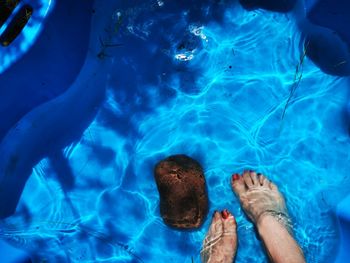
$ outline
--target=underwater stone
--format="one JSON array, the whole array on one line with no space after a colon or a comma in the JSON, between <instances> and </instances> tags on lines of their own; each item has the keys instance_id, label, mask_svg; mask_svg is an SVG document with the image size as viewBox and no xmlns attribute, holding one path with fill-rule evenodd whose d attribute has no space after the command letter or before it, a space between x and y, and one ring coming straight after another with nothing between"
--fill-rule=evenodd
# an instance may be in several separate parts
<instances>
[{"instance_id":1,"label":"underwater stone","mask_svg":"<svg viewBox=\"0 0 350 263\"><path fill-rule=\"evenodd\" d=\"M195 160L185 155L173 155L159 162L155 167L154 174L160 197L160 212L165 224L172 227L184 229L197 228L203 223L208 211L208 200L205 180L203 170L200 164Z\"/></svg>"},{"instance_id":2,"label":"underwater stone","mask_svg":"<svg viewBox=\"0 0 350 263\"><path fill-rule=\"evenodd\" d=\"M296 3L296 0L239 0L239 1L244 8L248 10L251 10L260 8L272 11L281 12L286 12L291 11L294 7Z\"/></svg>"}]
</instances>

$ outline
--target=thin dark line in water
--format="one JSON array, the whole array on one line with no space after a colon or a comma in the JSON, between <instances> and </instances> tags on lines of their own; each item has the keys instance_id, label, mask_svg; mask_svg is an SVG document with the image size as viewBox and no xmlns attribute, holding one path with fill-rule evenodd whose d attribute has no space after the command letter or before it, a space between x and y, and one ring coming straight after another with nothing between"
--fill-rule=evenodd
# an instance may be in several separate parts
<instances>
[{"instance_id":1,"label":"thin dark line in water","mask_svg":"<svg viewBox=\"0 0 350 263\"><path fill-rule=\"evenodd\" d=\"M120 43L112 44L107 44L103 41L101 37L99 39L100 43L103 48L108 47L117 47L122 46L124 45Z\"/></svg>"},{"instance_id":2,"label":"thin dark line in water","mask_svg":"<svg viewBox=\"0 0 350 263\"><path fill-rule=\"evenodd\" d=\"M309 42L307 42L302 55L301 54L300 60L296 67L296 71L294 77L294 81L291 87L289 96L285 105L281 118L281 120L283 120L285 116L287 109L290 104L290 102L294 95L301 81L303 74L303 65L306 55L307 49L309 45Z\"/></svg>"},{"instance_id":3,"label":"thin dark line in water","mask_svg":"<svg viewBox=\"0 0 350 263\"><path fill-rule=\"evenodd\" d=\"M101 50L100 51L97 55L98 58L103 59L107 57L114 57L110 55L105 52L107 48L109 48L120 47L124 45L119 43L113 44L105 43L101 37L100 35L99 40L101 46Z\"/></svg>"}]
</instances>

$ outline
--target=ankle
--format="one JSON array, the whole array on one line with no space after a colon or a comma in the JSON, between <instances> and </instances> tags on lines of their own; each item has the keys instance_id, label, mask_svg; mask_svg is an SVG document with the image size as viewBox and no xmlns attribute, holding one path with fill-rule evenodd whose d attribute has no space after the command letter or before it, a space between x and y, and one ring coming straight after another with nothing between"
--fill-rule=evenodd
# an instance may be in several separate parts
<instances>
[{"instance_id":1,"label":"ankle","mask_svg":"<svg viewBox=\"0 0 350 263\"><path fill-rule=\"evenodd\" d=\"M258 231L269 225L274 224L278 221L277 220L274 216L269 213L264 212L264 213L259 216L256 221L255 224L258 230Z\"/></svg>"},{"instance_id":2,"label":"ankle","mask_svg":"<svg viewBox=\"0 0 350 263\"><path fill-rule=\"evenodd\" d=\"M283 212L280 212L272 210L267 210L260 214L255 223L258 228L262 224L261 221L268 221L269 224L274 223L277 221L279 223L283 226L291 233L292 227L292 223L289 217L289 215Z\"/></svg>"},{"instance_id":3,"label":"ankle","mask_svg":"<svg viewBox=\"0 0 350 263\"><path fill-rule=\"evenodd\" d=\"M290 220L287 216L283 214L279 214L269 213L268 212L261 215L255 225L256 225L259 235L262 237L267 233L283 231L287 231L290 236L293 236L292 225Z\"/></svg>"},{"instance_id":4,"label":"ankle","mask_svg":"<svg viewBox=\"0 0 350 263\"><path fill-rule=\"evenodd\" d=\"M276 262L305 263L305 261L302 250L287 227L282 223L273 215L267 213L262 215L256 225L259 235L267 250L269 255L272 262Z\"/></svg>"}]
</instances>

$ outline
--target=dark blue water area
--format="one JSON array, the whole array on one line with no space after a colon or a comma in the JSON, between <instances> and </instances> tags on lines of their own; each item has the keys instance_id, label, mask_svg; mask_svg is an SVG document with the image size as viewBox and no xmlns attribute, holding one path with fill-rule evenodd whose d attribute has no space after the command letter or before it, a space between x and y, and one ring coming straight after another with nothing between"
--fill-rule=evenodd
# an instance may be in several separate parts
<instances>
[{"instance_id":1,"label":"dark blue water area","mask_svg":"<svg viewBox=\"0 0 350 263\"><path fill-rule=\"evenodd\" d=\"M338 250L340 240L334 208L347 193L350 183L347 164L349 160L349 136L345 110L348 99L348 79L326 74L304 55L304 37L292 14L261 9L247 10L237 1L176 1L131 1L119 3L106 2L93 8L91 31L85 63L74 59L83 67L72 85L62 87L62 95L30 111L4 137L0 149L4 157L0 164L8 173L3 182L7 181L19 186L13 178L22 180L24 189L19 188L19 204L14 206L15 213L1 221L0 236L14 246L27 250L35 261L64 262L200 262L199 255L201 244L210 223L210 214L200 230L180 231L165 226L159 213L159 198L153 175L154 165L161 159L173 154L184 153L196 159L204 166L210 202L210 213L227 207L235 215L238 225L239 246L236 262L267 262L267 258L253 226L243 213L229 185L230 174L247 169L254 169L265 174L278 185L285 196L293 224L295 236L305 253L308 262L332 262ZM8 190L8 196L14 196L13 191Z\"/></svg>"},{"instance_id":2,"label":"dark blue water area","mask_svg":"<svg viewBox=\"0 0 350 263\"><path fill-rule=\"evenodd\" d=\"M0 139L1 141L10 128L16 124L22 117L34 108L56 97L66 91L74 80L83 64L86 54L88 46L91 19L92 5L93 1L73 2L67 5L68 1L39 1L29 1L35 10L22 35L11 45L7 48L0 51L0 73L7 71L6 74L0 74L0 82L3 87L0 91L1 101L0 112L2 121L0 127Z\"/></svg>"},{"instance_id":3,"label":"dark blue water area","mask_svg":"<svg viewBox=\"0 0 350 263\"><path fill-rule=\"evenodd\" d=\"M350 11L350 3L345 0L330 1L330 0L321 1L315 0L305 0L305 10L307 21L302 27L306 37L307 54L323 71L333 75L344 76L350 76L350 64L346 61L350 61L350 54L349 50L350 42L350 33L347 26L350 21L349 15Z\"/></svg>"},{"instance_id":4,"label":"dark blue water area","mask_svg":"<svg viewBox=\"0 0 350 263\"><path fill-rule=\"evenodd\" d=\"M307 12L307 16L310 21L314 23L331 29L340 34L341 37L348 43L350 43L350 33L347 26L350 22L349 11L350 13L350 5L349 1L344 0L330 1L332 0L318 1L307 0L306 3L310 2L306 7Z\"/></svg>"}]
</instances>

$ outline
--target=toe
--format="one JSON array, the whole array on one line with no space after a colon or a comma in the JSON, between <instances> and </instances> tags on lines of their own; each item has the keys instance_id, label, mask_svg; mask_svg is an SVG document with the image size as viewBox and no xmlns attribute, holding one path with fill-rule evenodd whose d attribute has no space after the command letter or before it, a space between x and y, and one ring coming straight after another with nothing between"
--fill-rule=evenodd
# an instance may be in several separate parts
<instances>
[{"instance_id":1,"label":"toe","mask_svg":"<svg viewBox=\"0 0 350 263\"><path fill-rule=\"evenodd\" d=\"M260 184L258 178L258 177L255 171L250 171L250 176L254 186L260 186Z\"/></svg>"},{"instance_id":2,"label":"toe","mask_svg":"<svg viewBox=\"0 0 350 263\"><path fill-rule=\"evenodd\" d=\"M227 219L223 219L223 230L224 228L223 237L223 247L222 249L226 259L228 259L227 262L232 262L237 250L237 225L236 221L234 217L230 212L226 210L228 215Z\"/></svg>"},{"instance_id":3,"label":"toe","mask_svg":"<svg viewBox=\"0 0 350 263\"><path fill-rule=\"evenodd\" d=\"M228 210L223 210L227 212L227 216L223 221L224 233L235 233L236 231L236 227L237 227L235 218L234 217Z\"/></svg>"},{"instance_id":4,"label":"toe","mask_svg":"<svg viewBox=\"0 0 350 263\"><path fill-rule=\"evenodd\" d=\"M260 184L264 187L269 187L269 180L262 174L260 174L259 177Z\"/></svg>"},{"instance_id":5,"label":"toe","mask_svg":"<svg viewBox=\"0 0 350 263\"><path fill-rule=\"evenodd\" d=\"M244 171L243 176L244 181L248 188L252 188L253 186L253 182L249 171Z\"/></svg>"},{"instance_id":6,"label":"toe","mask_svg":"<svg viewBox=\"0 0 350 263\"><path fill-rule=\"evenodd\" d=\"M223 231L223 227L221 218L221 214L217 211L215 211L213 215L212 221L210 226L209 231L211 233L215 233L219 234Z\"/></svg>"},{"instance_id":7,"label":"toe","mask_svg":"<svg viewBox=\"0 0 350 263\"><path fill-rule=\"evenodd\" d=\"M263 187L267 187L272 190L274 191L278 191L278 189L277 185L272 182L263 175L261 174L259 174L258 179L260 183Z\"/></svg>"},{"instance_id":8,"label":"toe","mask_svg":"<svg viewBox=\"0 0 350 263\"><path fill-rule=\"evenodd\" d=\"M232 215L229 211L225 209L222 213L216 212L214 213L212 222L211 229L215 229L218 222L222 222L221 223L222 228L220 236L215 232L209 232L209 233L203 242L203 247L200 253L202 262L232 262L237 248L237 244L236 223ZM227 233L223 233L224 229L223 227L224 223L226 225Z\"/></svg>"},{"instance_id":9,"label":"toe","mask_svg":"<svg viewBox=\"0 0 350 263\"><path fill-rule=\"evenodd\" d=\"M231 180L231 185L234 192L239 196L243 193L246 192L247 189L243 179L239 174L233 174Z\"/></svg>"},{"instance_id":10,"label":"toe","mask_svg":"<svg viewBox=\"0 0 350 263\"><path fill-rule=\"evenodd\" d=\"M278 189L277 185L270 181L269 184L270 189L274 191L278 191Z\"/></svg>"},{"instance_id":11,"label":"toe","mask_svg":"<svg viewBox=\"0 0 350 263\"><path fill-rule=\"evenodd\" d=\"M212 245L220 240L221 237L223 233L223 224L222 220L221 215L219 212L215 211L213 215L212 221L208 231L202 245L204 251L209 250Z\"/></svg>"},{"instance_id":12,"label":"toe","mask_svg":"<svg viewBox=\"0 0 350 263\"><path fill-rule=\"evenodd\" d=\"M213 214L213 221L212 219L213 222L219 220L221 215L220 216L220 212L216 210L215 210Z\"/></svg>"},{"instance_id":13,"label":"toe","mask_svg":"<svg viewBox=\"0 0 350 263\"><path fill-rule=\"evenodd\" d=\"M260 173L258 173L257 176L258 176L258 180L260 185L263 186L264 176Z\"/></svg>"}]
</instances>

